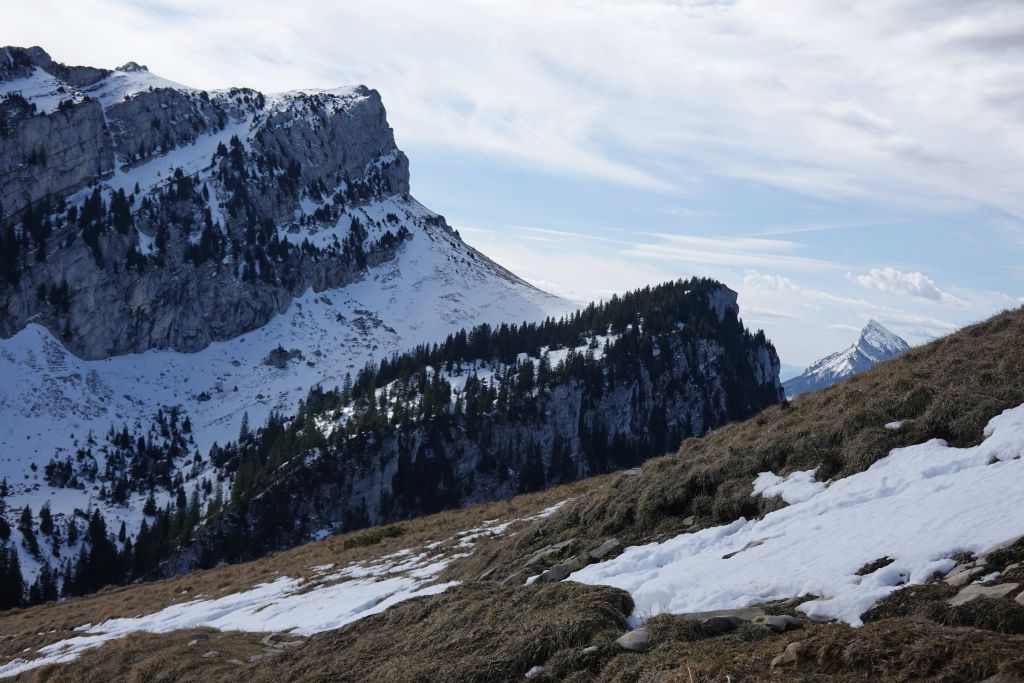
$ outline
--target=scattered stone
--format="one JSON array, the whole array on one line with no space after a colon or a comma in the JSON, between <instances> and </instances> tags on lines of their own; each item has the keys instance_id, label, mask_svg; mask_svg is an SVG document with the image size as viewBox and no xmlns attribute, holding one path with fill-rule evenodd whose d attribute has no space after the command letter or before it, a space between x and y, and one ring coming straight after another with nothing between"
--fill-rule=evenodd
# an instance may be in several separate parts
<instances>
[{"instance_id":1,"label":"scattered stone","mask_svg":"<svg viewBox=\"0 0 1024 683\"><path fill-rule=\"evenodd\" d=\"M205 652L202 656L202 658L218 658L222 655L219 651L212 650Z\"/></svg>"},{"instance_id":2,"label":"scattered stone","mask_svg":"<svg viewBox=\"0 0 1024 683\"><path fill-rule=\"evenodd\" d=\"M967 563L955 566L944 579L945 583L954 587L964 586L971 582L975 577L985 572L984 567L975 566L975 563Z\"/></svg>"},{"instance_id":3,"label":"scattered stone","mask_svg":"<svg viewBox=\"0 0 1024 683\"><path fill-rule=\"evenodd\" d=\"M226 660L226 662L231 664L242 665L244 666L244 662L240 660L236 659L228 659L230 660Z\"/></svg>"},{"instance_id":4,"label":"scattered stone","mask_svg":"<svg viewBox=\"0 0 1024 683\"><path fill-rule=\"evenodd\" d=\"M647 628L640 628L627 632L615 641L616 645L626 650L637 652L644 652L651 648L649 632Z\"/></svg>"},{"instance_id":5,"label":"scattered stone","mask_svg":"<svg viewBox=\"0 0 1024 683\"><path fill-rule=\"evenodd\" d=\"M957 606L965 604L982 597L996 599L1005 597L1020 587L1019 583L1005 583L992 586L985 586L978 584L971 584L964 587L953 597L946 602L953 606Z\"/></svg>"},{"instance_id":6,"label":"scattered stone","mask_svg":"<svg viewBox=\"0 0 1024 683\"><path fill-rule=\"evenodd\" d=\"M535 665L528 670L525 674L525 679L530 679L536 677L544 671L544 667L539 665Z\"/></svg>"},{"instance_id":7,"label":"scattered stone","mask_svg":"<svg viewBox=\"0 0 1024 683\"><path fill-rule=\"evenodd\" d=\"M801 645L801 641L795 641L787 645L784 651L773 659L770 665L771 668L792 664L797 661L799 650Z\"/></svg>"},{"instance_id":8,"label":"scattered stone","mask_svg":"<svg viewBox=\"0 0 1024 683\"><path fill-rule=\"evenodd\" d=\"M735 616L712 616L702 621L702 625L706 631L712 634L718 635L730 632L736 629L744 620Z\"/></svg>"},{"instance_id":9,"label":"scattered stone","mask_svg":"<svg viewBox=\"0 0 1024 683\"><path fill-rule=\"evenodd\" d=\"M540 574L538 580L542 582L558 582L563 580L570 574L586 566L589 562L589 555L585 552L576 556L565 562L554 565Z\"/></svg>"},{"instance_id":10,"label":"scattered stone","mask_svg":"<svg viewBox=\"0 0 1024 683\"><path fill-rule=\"evenodd\" d=\"M254 663L265 660L272 657L282 654L280 650L272 650L259 654L251 656L247 659L249 663Z\"/></svg>"},{"instance_id":11,"label":"scattered stone","mask_svg":"<svg viewBox=\"0 0 1024 683\"><path fill-rule=\"evenodd\" d=\"M588 656L596 654L600 651L598 646L589 646L580 651L583 656Z\"/></svg>"},{"instance_id":12,"label":"scattered stone","mask_svg":"<svg viewBox=\"0 0 1024 683\"><path fill-rule=\"evenodd\" d=\"M530 566L541 562L561 553L564 550L577 541L574 537L572 539L548 546L538 551L526 561L526 565Z\"/></svg>"},{"instance_id":13,"label":"scattered stone","mask_svg":"<svg viewBox=\"0 0 1024 683\"><path fill-rule=\"evenodd\" d=\"M619 549L622 544L617 538L613 538L606 541L596 548L590 551L589 552L589 556L594 560L601 560L611 553Z\"/></svg>"},{"instance_id":14,"label":"scattered stone","mask_svg":"<svg viewBox=\"0 0 1024 683\"><path fill-rule=\"evenodd\" d=\"M569 572L565 564L556 564L543 572L539 575L538 580L540 582L560 582L568 576Z\"/></svg>"},{"instance_id":15,"label":"scattered stone","mask_svg":"<svg viewBox=\"0 0 1024 683\"><path fill-rule=\"evenodd\" d=\"M687 527L693 527L696 523L696 517L692 515L687 517L682 520L682 524Z\"/></svg>"},{"instance_id":16,"label":"scattered stone","mask_svg":"<svg viewBox=\"0 0 1024 683\"><path fill-rule=\"evenodd\" d=\"M755 617L752 621L756 624L766 627L775 632L779 633L784 632L790 628L803 628L803 624L801 620L789 615L767 615Z\"/></svg>"},{"instance_id":17,"label":"scattered stone","mask_svg":"<svg viewBox=\"0 0 1024 683\"><path fill-rule=\"evenodd\" d=\"M504 586L509 586L516 585L521 582L521 572L514 572L514 573L505 578L500 584Z\"/></svg>"},{"instance_id":18,"label":"scattered stone","mask_svg":"<svg viewBox=\"0 0 1024 683\"><path fill-rule=\"evenodd\" d=\"M681 618L691 620L703 621L712 617L724 616L725 617L736 617L745 620L751 620L757 617L763 616L767 613L762 608L754 607L727 609L688 613L677 615Z\"/></svg>"},{"instance_id":19,"label":"scattered stone","mask_svg":"<svg viewBox=\"0 0 1024 683\"><path fill-rule=\"evenodd\" d=\"M282 649L300 646L305 640L294 635L286 633L269 633L261 639L260 643L267 647Z\"/></svg>"}]
</instances>

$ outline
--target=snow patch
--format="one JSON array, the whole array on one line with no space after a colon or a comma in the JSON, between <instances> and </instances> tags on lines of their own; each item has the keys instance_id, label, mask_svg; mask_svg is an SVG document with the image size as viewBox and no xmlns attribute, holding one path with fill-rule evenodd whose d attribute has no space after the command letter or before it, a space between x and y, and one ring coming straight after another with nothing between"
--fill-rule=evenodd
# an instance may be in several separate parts
<instances>
[{"instance_id":1,"label":"snow patch","mask_svg":"<svg viewBox=\"0 0 1024 683\"><path fill-rule=\"evenodd\" d=\"M1006 411L989 421L982 444L969 448L953 448L941 439L895 450L863 472L839 480L805 498L812 481L805 471L782 479L766 473L758 476L754 486L766 493L776 490L798 501L753 522L742 518L730 524L681 535L664 542L632 547L613 560L588 566L570 576L574 581L620 587L633 595L637 614L680 613L740 607L809 594L820 597L798 607L814 619L838 619L859 627L862 614L880 599L904 585L922 583L938 572L946 572L954 566L953 555L965 551L977 554L1024 533L1024 491L1019 484L1024 475L1024 405ZM885 555L895 560L891 564L864 577L855 574L861 567Z\"/></svg>"}]
</instances>

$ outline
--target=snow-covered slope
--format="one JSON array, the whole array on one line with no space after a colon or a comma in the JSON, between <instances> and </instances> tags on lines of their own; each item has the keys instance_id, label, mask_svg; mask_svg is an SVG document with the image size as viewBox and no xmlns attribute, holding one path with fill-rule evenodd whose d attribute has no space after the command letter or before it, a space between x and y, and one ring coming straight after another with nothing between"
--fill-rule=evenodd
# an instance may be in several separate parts
<instances>
[{"instance_id":1,"label":"snow-covered slope","mask_svg":"<svg viewBox=\"0 0 1024 683\"><path fill-rule=\"evenodd\" d=\"M783 479L764 472L753 482L752 495L781 496L789 505L758 520L739 519L729 524L681 535L663 542L627 548L618 558L589 566L571 575L569 580L620 587L632 593L638 615L648 617L662 612L685 613L742 607L806 595L818 596L798 608L814 619L837 619L859 626L862 614L878 600L908 584L918 584L955 567L953 556L965 552L979 554L1024 533L1024 500L1019 483L1024 474L1024 405L1006 411L989 422L984 443L972 448L953 448L941 439L895 450L863 472L831 482L814 482L813 472L796 472ZM893 561L862 576L858 570L884 557Z\"/></svg>"},{"instance_id":2,"label":"snow-covered slope","mask_svg":"<svg viewBox=\"0 0 1024 683\"><path fill-rule=\"evenodd\" d=\"M890 331L876 320L870 320L861 332L856 342L848 348L820 359L806 369L803 373L784 382L783 387L787 397L791 398L799 394L826 387L836 382L868 369L880 362L897 357L909 349L909 345L901 338Z\"/></svg>"},{"instance_id":3,"label":"snow-covered slope","mask_svg":"<svg viewBox=\"0 0 1024 683\"><path fill-rule=\"evenodd\" d=\"M49 487L41 472L48 461L67 457L86 444L90 434L99 439L112 428L144 428L162 407L176 406L191 421L196 449L204 455L212 444L237 437L244 414L255 427L274 410L289 414L314 384L340 385L346 372L354 374L366 363L423 342L442 340L450 332L484 322L535 320L566 311L568 305L517 280L441 229L427 225L418 229L394 259L369 269L364 279L343 288L316 293L310 291L293 301L287 311L260 328L229 341L215 342L197 353L156 350L98 360L82 360L67 351L43 326L31 325L10 339L0 340L0 416L0 477L6 477L11 488L6 500L11 521L26 503L35 511L48 500L55 514L70 514L75 507L85 510L96 503L97 484L82 490ZM390 200L381 206L365 207L360 212L401 212L410 216L410 225L431 213L414 201ZM139 526L138 510L145 496L138 495L130 506L108 506L108 527L127 519L129 534ZM281 368L264 362L269 353L279 346L299 352Z\"/></svg>"}]
</instances>

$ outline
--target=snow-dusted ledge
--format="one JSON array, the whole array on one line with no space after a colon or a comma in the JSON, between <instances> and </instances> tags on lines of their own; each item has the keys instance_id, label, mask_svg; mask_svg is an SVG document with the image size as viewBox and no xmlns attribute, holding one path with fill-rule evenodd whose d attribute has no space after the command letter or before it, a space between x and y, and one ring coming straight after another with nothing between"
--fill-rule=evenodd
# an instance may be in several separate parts
<instances>
[{"instance_id":1,"label":"snow-dusted ledge","mask_svg":"<svg viewBox=\"0 0 1024 683\"><path fill-rule=\"evenodd\" d=\"M755 480L755 493L781 496L791 504L756 521L738 520L730 524L682 535L664 542L628 548L614 560L591 565L571 575L570 580L621 587L633 595L638 617L739 607L803 595L821 596L799 607L815 619L838 619L859 627L862 614L878 600L908 583L920 583L954 565L951 555L965 551L979 553L1024 533L1024 405L1008 410L990 421L980 446L956 449L940 439L893 451L866 471L826 484L813 481L813 472L797 472L784 479L764 472ZM866 576L855 575L865 564L888 555L894 562Z\"/></svg>"}]
</instances>

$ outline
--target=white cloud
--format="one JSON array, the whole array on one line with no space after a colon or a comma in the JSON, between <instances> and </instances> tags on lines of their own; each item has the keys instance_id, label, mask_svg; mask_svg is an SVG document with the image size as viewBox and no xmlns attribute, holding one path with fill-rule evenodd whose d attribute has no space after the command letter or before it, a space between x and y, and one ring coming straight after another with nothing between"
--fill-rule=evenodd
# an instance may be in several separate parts
<instances>
[{"instance_id":1,"label":"white cloud","mask_svg":"<svg viewBox=\"0 0 1024 683\"><path fill-rule=\"evenodd\" d=\"M984 203L1023 216L1024 120L1019 75L1024 65L1024 51L1012 49L1024 23L1024 6L1017 0L966 3L896 0L850 3L845 0L788 0L783 3L578 0L572 2L469 0L424 3L411 0L295 0L195 0L131 2L124 0L38 0L5 8L5 40L46 46L58 60L112 66L134 58L169 78L206 88L248 84L267 90L364 82L381 90L399 139L479 151L570 174L594 176L629 185L687 193L708 175L750 179L819 196L883 198L897 205L943 207L953 203Z\"/></svg>"},{"instance_id":2,"label":"white cloud","mask_svg":"<svg viewBox=\"0 0 1024 683\"><path fill-rule=\"evenodd\" d=\"M856 276L856 281L863 287L889 293L898 293L927 299L945 304L959 306L964 305L963 301L939 288L935 282L921 272L904 272L892 267L871 268L868 274Z\"/></svg>"}]
</instances>

